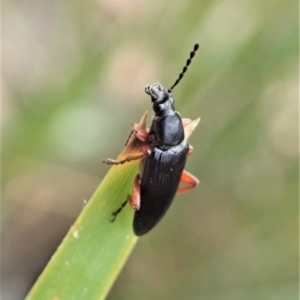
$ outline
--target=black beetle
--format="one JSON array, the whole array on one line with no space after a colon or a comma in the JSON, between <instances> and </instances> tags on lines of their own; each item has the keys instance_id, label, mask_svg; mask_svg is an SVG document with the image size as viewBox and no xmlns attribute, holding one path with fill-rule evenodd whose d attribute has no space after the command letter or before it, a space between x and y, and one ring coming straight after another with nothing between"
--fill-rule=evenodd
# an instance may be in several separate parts
<instances>
[{"instance_id":1,"label":"black beetle","mask_svg":"<svg viewBox=\"0 0 300 300\"><path fill-rule=\"evenodd\" d=\"M155 115L149 131L139 130L136 123L133 126L133 132L137 138L143 141L142 154L137 156L130 156L120 161L109 159L103 161L109 164L119 164L131 161L137 159L141 159L140 172L136 177L133 184L132 194L128 201L135 212L133 223L133 228L134 232L137 236L141 236L151 230L162 218L170 206L174 197L177 192L183 192L193 188L199 183L198 179L183 169L188 155L192 153L192 147L184 140L184 127L191 123L191 119L182 119L177 111L175 111L174 102L171 92L183 77L191 61L200 45L196 43L192 52L177 80L169 90L166 90L160 83L156 82L146 86L145 92L150 95ZM113 213L114 219L126 204L127 199L119 209ZM180 182L187 184L185 187L179 187Z\"/></svg>"}]
</instances>

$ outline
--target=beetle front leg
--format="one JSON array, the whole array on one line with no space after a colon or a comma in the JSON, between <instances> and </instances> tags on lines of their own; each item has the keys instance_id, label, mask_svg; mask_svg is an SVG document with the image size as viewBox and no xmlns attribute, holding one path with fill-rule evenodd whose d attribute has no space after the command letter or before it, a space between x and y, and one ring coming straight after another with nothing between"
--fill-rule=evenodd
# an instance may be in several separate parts
<instances>
[{"instance_id":1,"label":"beetle front leg","mask_svg":"<svg viewBox=\"0 0 300 300\"><path fill-rule=\"evenodd\" d=\"M187 157L190 157L192 155L193 151L193 146L189 145L189 149L187 155Z\"/></svg>"},{"instance_id":2,"label":"beetle front leg","mask_svg":"<svg viewBox=\"0 0 300 300\"><path fill-rule=\"evenodd\" d=\"M107 164L110 165L115 165L122 164L126 162L130 162L131 161L140 159L145 157L146 154L145 153L141 153L143 154L132 156L127 156L125 159L121 160L117 160L108 158L108 159L102 161L102 162Z\"/></svg>"},{"instance_id":3,"label":"beetle front leg","mask_svg":"<svg viewBox=\"0 0 300 300\"><path fill-rule=\"evenodd\" d=\"M194 188L198 183L199 185L199 180L194 176L190 173L184 170L182 173L180 181L180 183L184 183L188 185L184 187L180 187L177 189L177 193L181 193L189 190Z\"/></svg>"},{"instance_id":4,"label":"beetle front leg","mask_svg":"<svg viewBox=\"0 0 300 300\"><path fill-rule=\"evenodd\" d=\"M132 126L132 130L130 134L125 143L125 147L128 143L128 142L130 139L133 133L134 134L135 134L138 139L145 142L146 141L148 140L148 136L149 136L147 131L145 130L143 130L139 129L139 124L135 123Z\"/></svg>"},{"instance_id":5,"label":"beetle front leg","mask_svg":"<svg viewBox=\"0 0 300 300\"><path fill-rule=\"evenodd\" d=\"M128 156L121 160L117 160L109 158L105 160L101 161L109 165L115 165L122 164L126 162L129 162L135 160L141 159L145 157L151 153L151 151L149 145L146 143L144 143L141 147L141 151L142 153L138 155L132 155Z\"/></svg>"},{"instance_id":6,"label":"beetle front leg","mask_svg":"<svg viewBox=\"0 0 300 300\"><path fill-rule=\"evenodd\" d=\"M135 122L132 126L132 131L136 136L138 139L145 142L148 141L149 134L148 133L146 130L142 130L138 128L138 124L136 123Z\"/></svg>"},{"instance_id":7,"label":"beetle front leg","mask_svg":"<svg viewBox=\"0 0 300 300\"><path fill-rule=\"evenodd\" d=\"M185 127L191 123L193 121L191 119L187 118L182 118L182 123L183 127Z\"/></svg>"}]
</instances>

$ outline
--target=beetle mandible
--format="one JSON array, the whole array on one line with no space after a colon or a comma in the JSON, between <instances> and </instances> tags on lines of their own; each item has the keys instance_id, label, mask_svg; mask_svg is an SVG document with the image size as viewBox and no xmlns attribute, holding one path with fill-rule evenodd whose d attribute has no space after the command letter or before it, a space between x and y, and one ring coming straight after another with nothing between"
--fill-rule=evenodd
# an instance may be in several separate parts
<instances>
[{"instance_id":1,"label":"beetle mandible","mask_svg":"<svg viewBox=\"0 0 300 300\"><path fill-rule=\"evenodd\" d=\"M176 193L187 191L193 188L199 183L198 179L191 174L184 170L187 158L192 152L192 147L184 140L184 127L191 123L191 119L182 119L178 112L175 111L174 100L171 93L175 86L180 82L200 45L195 44L190 56L178 78L172 86L167 90L159 83L155 82L146 86L145 91L151 98L153 108L155 115L149 130L139 130L136 123L133 126L133 132L139 140L143 141L142 154L135 156L129 156L122 160L107 159L104 162L108 164L120 164L134 160L141 159L140 166L140 173L135 178L133 184L132 193L128 200L125 201L120 208L113 213L114 219L126 204L128 202L135 211L133 223L133 227L134 233L138 236L143 235L151 230L162 218L170 206L174 198ZM179 187L180 182L187 185L183 187Z\"/></svg>"}]
</instances>

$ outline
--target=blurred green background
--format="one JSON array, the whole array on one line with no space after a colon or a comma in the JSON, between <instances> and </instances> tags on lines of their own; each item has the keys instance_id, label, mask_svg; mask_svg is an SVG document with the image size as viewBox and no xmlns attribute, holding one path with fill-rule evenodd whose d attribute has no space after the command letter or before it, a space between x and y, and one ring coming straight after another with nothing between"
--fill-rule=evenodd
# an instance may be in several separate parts
<instances>
[{"instance_id":1,"label":"blurred green background","mask_svg":"<svg viewBox=\"0 0 300 300\"><path fill-rule=\"evenodd\" d=\"M195 151L185 168L200 179L201 183L195 190L178 196L165 218L152 232L141 238L107 299L202 299L206 300L243 299L298 299L298 189L299 185L298 134L298 2L278 0L174 1L124 0L70 1L4 0L2 4L2 61L3 67L2 100L2 204L2 299L22 299L26 294L82 208L109 169L101 163L102 158L118 156L133 124L147 110L151 111L150 99L144 92L145 85L158 79L167 88L175 81L196 41L202 46L185 77L173 93L177 109L183 117L194 118L201 117L201 122L190 139Z\"/></svg>"}]
</instances>

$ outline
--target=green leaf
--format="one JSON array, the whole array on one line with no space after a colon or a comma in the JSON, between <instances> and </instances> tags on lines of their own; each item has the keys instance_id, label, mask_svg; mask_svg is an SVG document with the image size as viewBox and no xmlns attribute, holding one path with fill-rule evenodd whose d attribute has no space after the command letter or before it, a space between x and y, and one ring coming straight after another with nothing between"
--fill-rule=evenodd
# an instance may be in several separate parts
<instances>
[{"instance_id":1,"label":"green leaf","mask_svg":"<svg viewBox=\"0 0 300 300\"><path fill-rule=\"evenodd\" d=\"M75 222L54 255L26 298L28 300L53 299L104 299L126 260L137 240L132 230L133 211L127 205L112 224L112 212L119 208L131 191L132 183L138 171L138 160L120 165L112 166L108 173ZM132 135L126 147L118 159L139 153L140 141ZM146 128L146 113L139 124L140 128Z\"/></svg>"}]
</instances>

